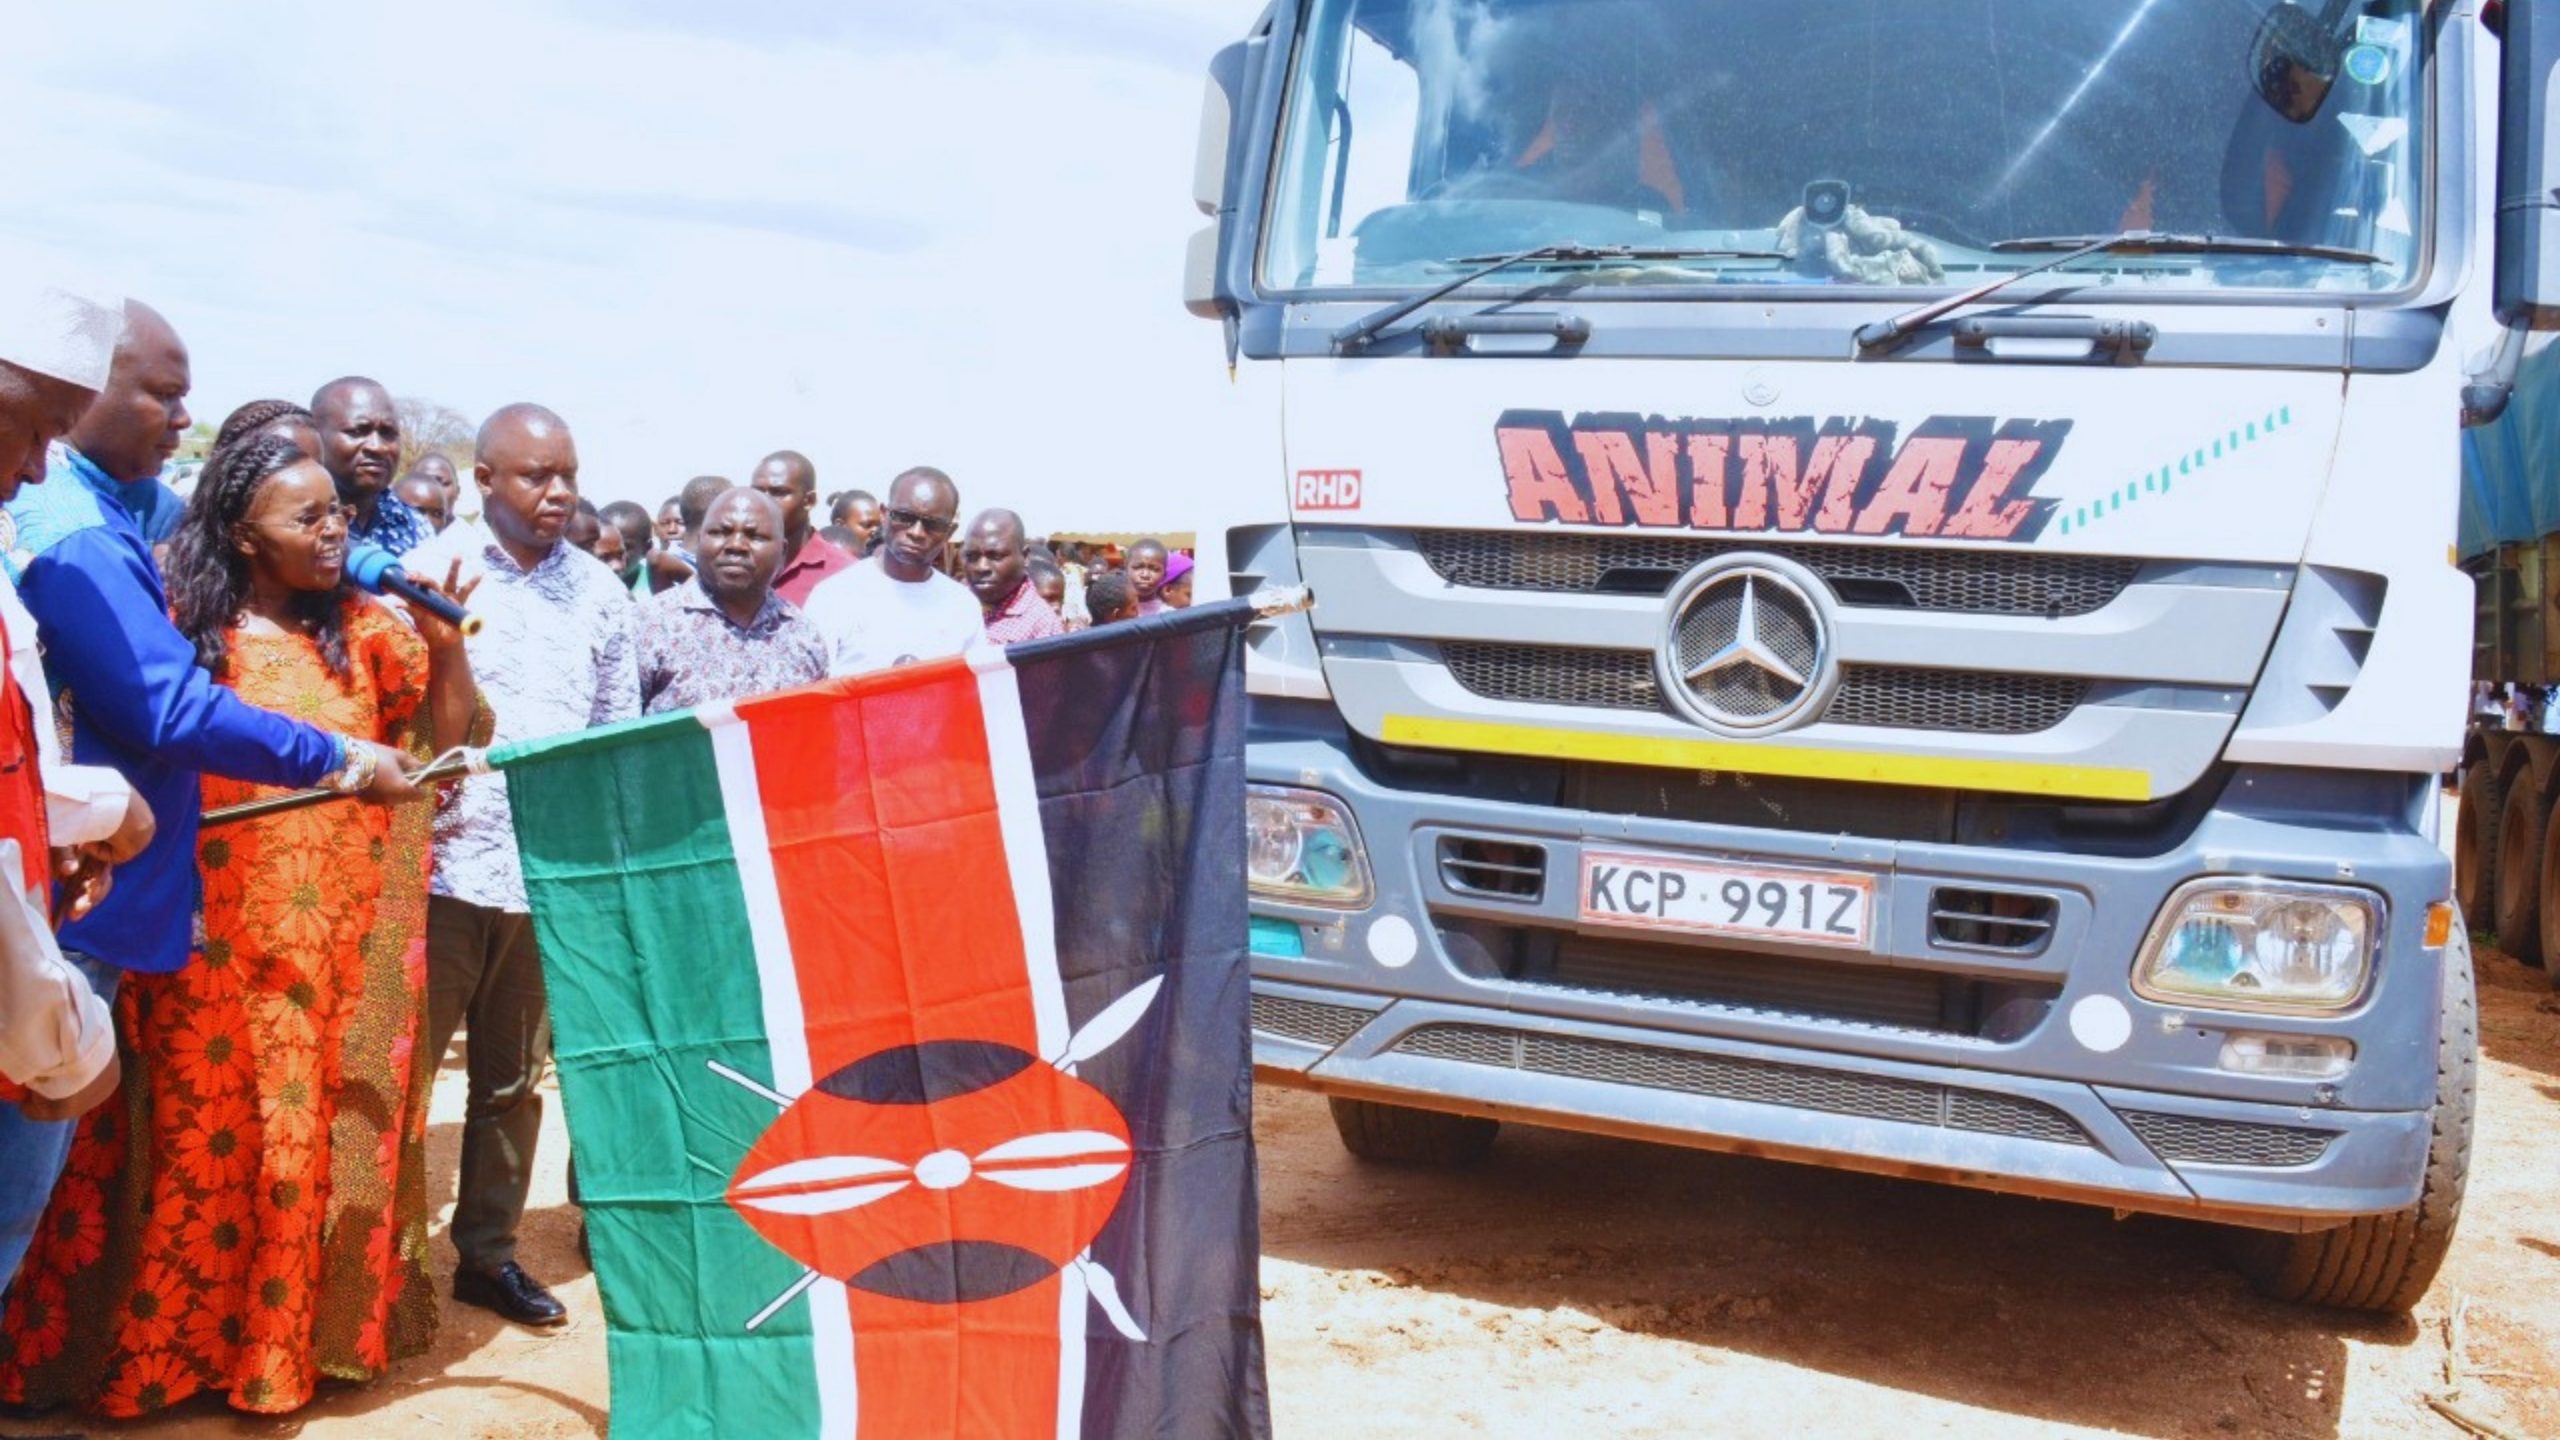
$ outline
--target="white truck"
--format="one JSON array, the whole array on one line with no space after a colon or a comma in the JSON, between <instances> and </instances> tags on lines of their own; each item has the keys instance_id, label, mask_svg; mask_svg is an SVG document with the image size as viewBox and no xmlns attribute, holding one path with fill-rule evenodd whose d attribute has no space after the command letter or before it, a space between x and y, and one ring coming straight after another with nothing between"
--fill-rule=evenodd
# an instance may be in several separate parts
<instances>
[{"instance_id":1,"label":"white truck","mask_svg":"<svg viewBox=\"0 0 2560 1440\"><path fill-rule=\"evenodd\" d=\"M1251 871L1258 1074L1329 1095L1344 1142L1366 1158L1449 1163L1479 1155L1509 1119L2197 1218L2229 1227L2245 1269L2277 1296L2404 1310L2427 1288L2452 1238L2469 1151L2475 1056L2471 960L2436 831L2438 783L2462 744L2473 586L2453 563L2461 425L2495 415L2560 292L2559 152L2545 149L2560 13L2544 0L1873 0L1279 0L1212 65L1185 295L1271 405L1262 514L1225 536L1237 587L1303 582L1317 604L1252 634Z\"/></svg>"}]
</instances>

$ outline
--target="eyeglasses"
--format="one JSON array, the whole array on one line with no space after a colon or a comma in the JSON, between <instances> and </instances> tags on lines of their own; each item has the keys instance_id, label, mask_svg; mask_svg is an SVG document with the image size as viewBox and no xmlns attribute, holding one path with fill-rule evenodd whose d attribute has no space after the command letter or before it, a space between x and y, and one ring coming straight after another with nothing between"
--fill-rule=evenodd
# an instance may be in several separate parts
<instances>
[{"instance_id":1,"label":"eyeglasses","mask_svg":"<svg viewBox=\"0 0 2560 1440\"><path fill-rule=\"evenodd\" d=\"M316 535L323 531L334 521L342 528L350 528L358 513L354 508L343 503L336 503L308 516L262 520L253 523L290 531L304 535Z\"/></svg>"},{"instance_id":2,"label":"eyeglasses","mask_svg":"<svg viewBox=\"0 0 2560 1440\"><path fill-rule=\"evenodd\" d=\"M883 512L886 523L893 530L920 528L930 535L940 537L949 535L956 527L956 519L924 515L907 509L892 508Z\"/></svg>"}]
</instances>

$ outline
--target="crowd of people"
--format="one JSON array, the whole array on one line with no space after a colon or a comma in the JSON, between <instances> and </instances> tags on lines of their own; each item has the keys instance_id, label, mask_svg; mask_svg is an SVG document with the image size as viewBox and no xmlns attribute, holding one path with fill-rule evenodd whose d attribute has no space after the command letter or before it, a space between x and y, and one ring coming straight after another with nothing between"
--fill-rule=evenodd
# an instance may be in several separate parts
<instances>
[{"instance_id":1,"label":"crowd of people","mask_svg":"<svg viewBox=\"0 0 2560 1440\"><path fill-rule=\"evenodd\" d=\"M2560 733L2560 686L2538 686L2509 682L2501 685L2482 680L2474 684L2472 707L2474 718L2485 724L2513 732Z\"/></svg>"},{"instance_id":2,"label":"crowd of people","mask_svg":"<svg viewBox=\"0 0 2560 1440\"><path fill-rule=\"evenodd\" d=\"M296 1410L325 1378L363 1382L425 1348L434 1328L423 1129L431 1077L460 1036L469 1082L455 1210L453 1298L535 1327L565 1321L565 1307L516 1260L550 1050L547 1004L503 775L423 782L436 757L1122 621L1190 603L1190 559L1153 539L1112 547L1039 539L1008 509L963 515L959 485L931 466L821 499L815 465L791 449L766 455L741 483L698 476L658 511L581 500L573 429L547 407L509 404L480 425L468 471L432 451L402 470L399 410L381 383L354 376L322 384L307 404L258 400L230 414L184 499L159 479L192 424L188 347L157 311L34 289L0 293L0 640L0 863L19 877L0 930L0 1403L140 1417L204 1393L261 1414ZM473 627L363 593L348 579L360 546L387 551L421 591L468 609ZM314 787L346 800L206 821L206 812Z\"/></svg>"}]
</instances>

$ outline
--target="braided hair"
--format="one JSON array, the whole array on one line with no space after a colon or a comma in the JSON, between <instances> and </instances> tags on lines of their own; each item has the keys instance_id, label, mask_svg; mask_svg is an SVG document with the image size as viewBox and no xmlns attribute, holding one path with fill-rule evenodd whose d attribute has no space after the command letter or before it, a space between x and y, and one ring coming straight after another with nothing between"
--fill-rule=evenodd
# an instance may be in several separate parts
<instances>
[{"instance_id":1,"label":"braided hair","mask_svg":"<svg viewBox=\"0 0 2560 1440\"><path fill-rule=\"evenodd\" d=\"M249 564L233 546L233 538L268 479L300 463L313 463L291 439L255 433L254 425L235 443L216 445L172 540L165 569L175 624L194 646L199 663L218 680L226 675L230 633L249 594ZM349 672L343 612L348 590L344 581L334 591L298 593L294 605L306 622L332 675L344 680Z\"/></svg>"},{"instance_id":2,"label":"braided hair","mask_svg":"<svg viewBox=\"0 0 2560 1440\"><path fill-rule=\"evenodd\" d=\"M317 426L312 413L304 407L282 399L263 399L245 403L230 413L218 430L213 448L227 447L280 421Z\"/></svg>"}]
</instances>

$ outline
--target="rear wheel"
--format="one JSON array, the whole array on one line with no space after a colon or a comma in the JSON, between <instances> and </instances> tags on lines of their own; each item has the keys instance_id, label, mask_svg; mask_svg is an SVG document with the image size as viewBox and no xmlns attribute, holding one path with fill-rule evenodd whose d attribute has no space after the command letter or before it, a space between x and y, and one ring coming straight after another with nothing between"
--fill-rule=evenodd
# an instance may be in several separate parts
<instances>
[{"instance_id":1,"label":"rear wheel","mask_svg":"<svg viewBox=\"0 0 2560 1440\"><path fill-rule=\"evenodd\" d=\"M1359 1100L1329 1097L1328 1104L1341 1141L1349 1152L1363 1160L1453 1168L1478 1162L1488 1153L1499 1129L1498 1121Z\"/></svg>"},{"instance_id":2,"label":"rear wheel","mask_svg":"<svg viewBox=\"0 0 2560 1440\"><path fill-rule=\"evenodd\" d=\"M2465 1188L2473 1127L2477 1056L2476 1006L2468 930L2457 925L2443 953L2436 1084L2424 1178L2418 1202L2409 1209L2357 1219L2334 1229L2299 1236L2235 1230L2235 1259L2261 1293L2286 1301L2397 1313L2412 1310L2432 1283L2453 1243Z\"/></svg>"},{"instance_id":3,"label":"rear wheel","mask_svg":"<svg viewBox=\"0 0 2560 1440\"><path fill-rule=\"evenodd\" d=\"M2539 932L2546 979L2555 990L2560 990L2560 805L2554 805L2545 831L2540 858Z\"/></svg>"},{"instance_id":4,"label":"rear wheel","mask_svg":"<svg viewBox=\"0 0 2560 1440\"><path fill-rule=\"evenodd\" d=\"M2472 761L2460 784L2456 836L2455 880L2457 900L2467 926L2483 932L2492 931L2496 923L2494 908L2498 816L2504 796L2485 755Z\"/></svg>"},{"instance_id":5,"label":"rear wheel","mask_svg":"<svg viewBox=\"0 0 2560 1440\"><path fill-rule=\"evenodd\" d=\"M2520 775L2507 789L2498 824L2494 912L2498 948L2528 964L2540 963L2543 951L2539 920L2543 850L2548 818L2530 775Z\"/></svg>"}]
</instances>

